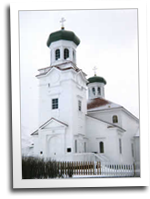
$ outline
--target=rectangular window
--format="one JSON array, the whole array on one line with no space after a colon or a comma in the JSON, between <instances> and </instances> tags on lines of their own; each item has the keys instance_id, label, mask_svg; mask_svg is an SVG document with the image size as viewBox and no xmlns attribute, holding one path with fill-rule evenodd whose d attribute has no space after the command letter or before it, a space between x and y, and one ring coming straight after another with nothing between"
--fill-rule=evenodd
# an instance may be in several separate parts
<instances>
[{"instance_id":1,"label":"rectangular window","mask_svg":"<svg viewBox=\"0 0 150 199\"><path fill-rule=\"evenodd\" d=\"M122 153L122 141L123 140L119 139L119 151L121 155Z\"/></svg>"},{"instance_id":2,"label":"rectangular window","mask_svg":"<svg viewBox=\"0 0 150 199\"><path fill-rule=\"evenodd\" d=\"M93 86L92 91L94 96L96 93L95 92L95 88Z\"/></svg>"},{"instance_id":3,"label":"rectangular window","mask_svg":"<svg viewBox=\"0 0 150 199\"><path fill-rule=\"evenodd\" d=\"M86 142L84 142L84 151L86 154Z\"/></svg>"},{"instance_id":4,"label":"rectangular window","mask_svg":"<svg viewBox=\"0 0 150 199\"><path fill-rule=\"evenodd\" d=\"M52 109L58 109L58 98L54 98L56 99L52 99Z\"/></svg>"},{"instance_id":5,"label":"rectangular window","mask_svg":"<svg viewBox=\"0 0 150 199\"><path fill-rule=\"evenodd\" d=\"M132 153L132 157L134 157L134 146L132 142L131 147Z\"/></svg>"},{"instance_id":6,"label":"rectangular window","mask_svg":"<svg viewBox=\"0 0 150 199\"><path fill-rule=\"evenodd\" d=\"M75 153L77 153L77 140L75 140Z\"/></svg>"},{"instance_id":7,"label":"rectangular window","mask_svg":"<svg viewBox=\"0 0 150 199\"><path fill-rule=\"evenodd\" d=\"M78 100L78 110L81 111L81 107L82 105L80 100Z\"/></svg>"}]
</instances>

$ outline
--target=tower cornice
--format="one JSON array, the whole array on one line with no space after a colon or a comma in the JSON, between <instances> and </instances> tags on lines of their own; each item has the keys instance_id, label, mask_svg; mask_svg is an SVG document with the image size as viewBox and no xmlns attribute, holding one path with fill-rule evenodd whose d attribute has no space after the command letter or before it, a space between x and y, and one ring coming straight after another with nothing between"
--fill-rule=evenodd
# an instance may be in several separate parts
<instances>
[{"instance_id":1,"label":"tower cornice","mask_svg":"<svg viewBox=\"0 0 150 199\"><path fill-rule=\"evenodd\" d=\"M61 71L66 71L71 69L75 71L76 72L83 72L81 73L85 76L87 76L83 71L76 66L73 62L69 61L68 62L59 64L57 65L47 67L39 69L38 70L40 73L37 75L36 76L37 78L40 77L47 75L53 68L57 69ZM63 66L65 65L65 67L61 67Z\"/></svg>"}]
</instances>

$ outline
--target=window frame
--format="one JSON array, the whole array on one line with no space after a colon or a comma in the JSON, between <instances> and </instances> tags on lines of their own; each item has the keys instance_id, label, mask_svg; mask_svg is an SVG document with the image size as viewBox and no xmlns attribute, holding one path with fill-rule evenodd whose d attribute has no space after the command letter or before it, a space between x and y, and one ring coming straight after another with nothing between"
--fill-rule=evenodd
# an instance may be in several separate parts
<instances>
[{"instance_id":1,"label":"window frame","mask_svg":"<svg viewBox=\"0 0 150 199\"><path fill-rule=\"evenodd\" d=\"M80 100L78 100L78 111L82 111L82 101Z\"/></svg>"},{"instance_id":2,"label":"window frame","mask_svg":"<svg viewBox=\"0 0 150 199\"><path fill-rule=\"evenodd\" d=\"M105 142L101 141L99 143L99 151L100 153L104 153L104 143Z\"/></svg>"},{"instance_id":3,"label":"window frame","mask_svg":"<svg viewBox=\"0 0 150 199\"><path fill-rule=\"evenodd\" d=\"M86 148L87 150L86 143L86 142L84 142L84 153L86 153Z\"/></svg>"},{"instance_id":4,"label":"window frame","mask_svg":"<svg viewBox=\"0 0 150 199\"><path fill-rule=\"evenodd\" d=\"M69 58L69 50L70 49L66 48L64 50L64 59L67 60L65 59Z\"/></svg>"},{"instance_id":5,"label":"window frame","mask_svg":"<svg viewBox=\"0 0 150 199\"><path fill-rule=\"evenodd\" d=\"M97 90L98 95L101 95L101 87L98 87Z\"/></svg>"},{"instance_id":6,"label":"window frame","mask_svg":"<svg viewBox=\"0 0 150 199\"><path fill-rule=\"evenodd\" d=\"M75 61L75 51L74 50L72 51L73 61Z\"/></svg>"},{"instance_id":7,"label":"window frame","mask_svg":"<svg viewBox=\"0 0 150 199\"><path fill-rule=\"evenodd\" d=\"M131 150L132 156L134 159L134 143L131 143Z\"/></svg>"},{"instance_id":8,"label":"window frame","mask_svg":"<svg viewBox=\"0 0 150 199\"><path fill-rule=\"evenodd\" d=\"M75 153L77 153L77 140L75 140Z\"/></svg>"},{"instance_id":9,"label":"window frame","mask_svg":"<svg viewBox=\"0 0 150 199\"><path fill-rule=\"evenodd\" d=\"M112 119L113 123L118 123L118 116L117 115L113 115Z\"/></svg>"},{"instance_id":10,"label":"window frame","mask_svg":"<svg viewBox=\"0 0 150 199\"><path fill-rule=\"evenodd\" d=\"M52 98L52 110L54 110L59 108L59 99L58 98ZM54 100L56 100L54 101ZM56 101L56 102L55 102Z\"/></svg>"},{"instance_id":11,"label":"window frame","mask_svg":"<svg viewBox=\"0 0 150 199\"><path fill-rule=\"evenodd\" d=\"M56 49L55 52L55 60L58 60L60 57L60 49Z\"/></svg>"},{"instance_id":12,"label":"window frame","mask_svg":"<svg viewBox=\"0 0 150 199\"><path fill-rule=\"evenodd\" d=\"M67 153L71 153L71 148L67 148Z\"/></svg>"},{"instance_id":13,"label":"window frame","mask_svg":"<svg viewBox=\"0 0 150 199\"><path fill-rule=\"evenodd\" d=\"M119 138L119 154L122 154L122 140L123 139Z\"/></svg>"},{"instance_id":14,"label":"window frame","mask_svg":"<svg viewBox=\"0 0 150 199\"><path fill-rule=\"evenodd\" d=\"M95 95L96 95L96 91L95 87L92 87L92 94Z\"/></svg>"}]
</instances>

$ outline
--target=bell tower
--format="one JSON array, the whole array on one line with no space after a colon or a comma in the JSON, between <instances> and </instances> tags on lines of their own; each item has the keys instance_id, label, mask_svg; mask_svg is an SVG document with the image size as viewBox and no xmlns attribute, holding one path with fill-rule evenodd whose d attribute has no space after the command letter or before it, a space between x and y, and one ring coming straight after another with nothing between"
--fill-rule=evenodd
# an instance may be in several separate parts
<instances>
[{"instance_id":1,"label":"bell tower","mask_svg":"<svg viewBox=\"0 0 150 199\"><path fill-rule=\"evenodd\" d=\"M96 75L96 70L97 68L95 67L93 68L94 72L94 76L89 78L88 81L88 97L89 99L93 99L101 97L101 98L105 98L105 91L104 87L106 84L106 80L102 77Z\"/></svg>"},{"instance_id":2,"label":"bell tower","mask_svg":"<svg viewBox=\"0 0 150 199\"><path fill-rule=\"evenodd\" d=\"M60 22L62 23L61 28L61 30L54 32L50 34L48 39L47 41L47 45L50 49L50 66L53 66L65 63L69 61L76 65L76 49L80 42L79 38L71 31L69 31L65 30L64 26L64 22L65 20L63 17ZM62 67L63 69L63 66Z\"/></svg>"},{"instance_id":3,"label":"bell tower","mask_svg":"<svg viewBox=\"0 0 150 199\"><path fill-rule=\"evenodd\" d=\"M61 22L62 24L61 29L57 31L50 34L47 41L47 45L50 50L50 66L43 68L39 69L39 73L36 77L38 78L39 82L39 125L41 129L39 131L39 136L41 136L42 143L41 152L48 154L50 153L45 151L52 151L52 154L56 157L58 154L58 158L68 153L84 152L85 133L85 125L87 110L86 94L87 86L87 82L86 75L81 69L77 67L76 62L76 49L80 43L79 39L74 32L65 30L63 22L66 21L62 18ZM51 123L44 129L43 124L47 121ZM51 143L52 148L46 148L47 144Z\"/></svg>"}]
</instances>

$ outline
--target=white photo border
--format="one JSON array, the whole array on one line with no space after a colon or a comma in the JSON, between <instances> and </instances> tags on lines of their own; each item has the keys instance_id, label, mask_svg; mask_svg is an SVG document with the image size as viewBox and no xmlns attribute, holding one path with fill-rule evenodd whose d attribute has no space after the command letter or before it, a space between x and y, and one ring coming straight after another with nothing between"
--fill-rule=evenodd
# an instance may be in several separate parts
<instances>
[{"instance_id":1,"label":"white photo border","mask_svg":"<svg viewBox=\"0 0 150 199\"><path fill-rule=\"evenodd\" d=\"M147 62L147 56L146 23L146 1L93 1L86 1L81 0L79 5L76 1L56 1L58 0L47 3L32 2L28 3L15 3L11 4L11 63L12 97L12 122L13 126L12 130L13 162L13 188L58 188L67 187L65 188L74 187L122 187L149 186L149 172L148 139L148 78L147 71L148 73ZM18 23L19 11L24 10L44 10L60 10L77 9L81 10L92 9L138 9L138 32L139 50L138 48L139 56L139 85L140 95L139 93L140 101L140 145L141 159L140 157L141 165L141 177L135 178L107 178L65 179L50 179L26 180L22 179L21 154L21 135L20 131L21 127L20 114L20 80L19 57L19 25Z\"/></svg>"}]
</instances>

